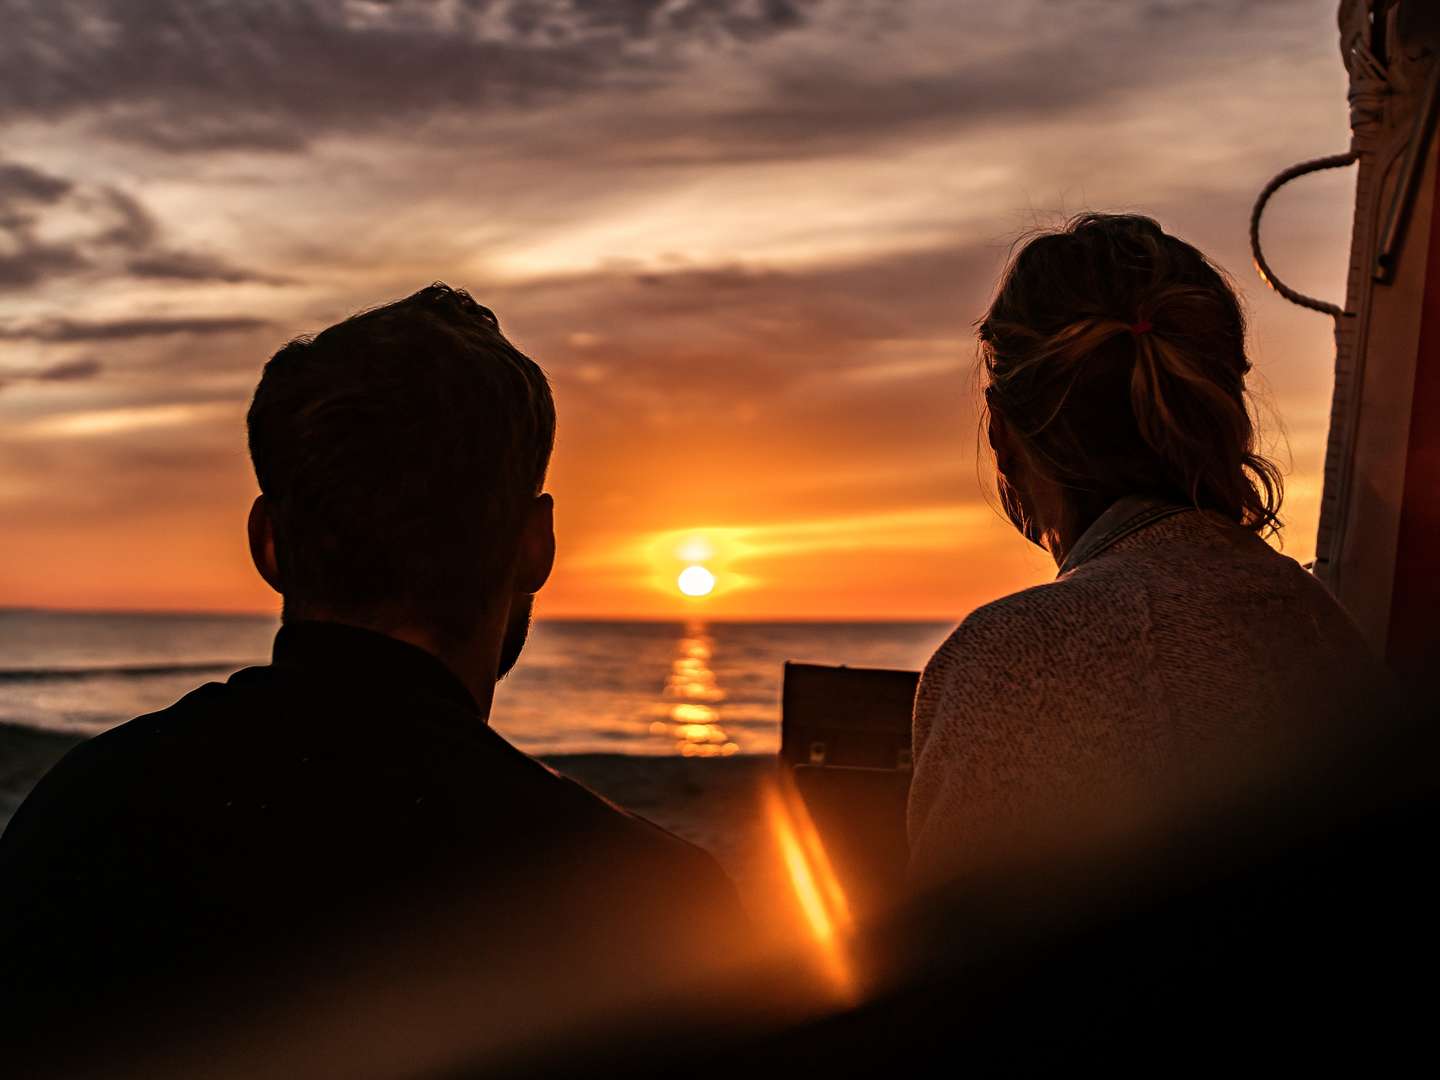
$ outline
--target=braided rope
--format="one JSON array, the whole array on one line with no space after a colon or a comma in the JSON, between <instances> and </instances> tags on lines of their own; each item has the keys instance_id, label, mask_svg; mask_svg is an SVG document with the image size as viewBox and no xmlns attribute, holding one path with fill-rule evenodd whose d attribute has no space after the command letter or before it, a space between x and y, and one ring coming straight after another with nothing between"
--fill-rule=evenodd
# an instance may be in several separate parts
<instances>
[{"instance_id":1,"label":"braided rope","mask_svg":"<svg viewBox=\"0 0 1440 1080\"><path fill-rule=\"evenodd\" d=\"M1262 190L1253 208L1250 221L1250 234L1251 248L1257 271L1264 282L1285 299L1299 306L1327 314L1337 319L1347 314L1340 306L1307 296L1285 285L1274 273L1263 253L1260 237L1260 222L1269 200L1284 185L1301 176L1329 169L1345 167L1358 162L1359 154L1353 151L1310 160L1293 166L1276 175Z\"/></svg>"}]
</instances>

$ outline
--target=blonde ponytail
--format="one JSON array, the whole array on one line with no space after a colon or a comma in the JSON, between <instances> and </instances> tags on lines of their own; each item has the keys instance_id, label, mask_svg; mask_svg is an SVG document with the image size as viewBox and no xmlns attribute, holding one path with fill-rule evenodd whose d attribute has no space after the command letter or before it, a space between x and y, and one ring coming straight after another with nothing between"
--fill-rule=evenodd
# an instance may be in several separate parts
<instances>
[{"instance_id":1,"label":"blonde ponytail","mask_svg":"<svg viewBox=\"0 0 1440 1080\"><path fill-rule=\"evenodd\" d=\"M1251 367L1244 349L1244 320L1236 294L1224 277L1198 250L1167 234L1150 218L1091 214L1030 240L1016 256L980 329L986 407L1002 417L1030 467L1058 486L1079 517L1094 517L1112 501L1131 493L1164 496L1216 512L1263 536L1279 529L1283 482L1278 468L1258 451L1244 384ZM1016 501L1002 470L1000 481L1007 507Z\"/></svg>"}]
</instances>

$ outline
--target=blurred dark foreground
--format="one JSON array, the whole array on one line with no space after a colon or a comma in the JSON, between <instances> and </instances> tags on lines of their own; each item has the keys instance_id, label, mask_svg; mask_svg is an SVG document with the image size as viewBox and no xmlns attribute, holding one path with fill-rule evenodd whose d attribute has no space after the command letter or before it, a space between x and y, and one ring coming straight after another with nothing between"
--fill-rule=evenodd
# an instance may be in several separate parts
<instances>
[{"instance_id":1,"label":"blurred dark foreground","mask_svg":"<svg viewBox=\"0 0 1440 1080\"><path fill-rule=\"evenodd\" d=\"M665 1037L616 1038L603 1053L574 1057L561 1052L529 1062L535 1074L724 1075L903 1076L932 1074L937 1068L1026 1073L1088 1065L1112 1072L1350 1068L1385 1074L1432 1058L1440 936L1433 856L1440 813L1434 709L1402 721L1388 715L1375 723L1376 739L1316 768L1303 785L1275 792L1139 847L1065 864L1021 867L935 893L858 936L851 951L864 992L861 1003L794 1023L707 1036L703 1022Z\"/></svg>"},{"instance_id":2,"label":"blurred dark foreground","mask_svg":"<svg viewBox=\"0 0 1440 1080\"><path fill-rule=\"evenodd\" d=\"M1433 855L1437 821L1436 736L1431 715L1377 725L1377 739L1318 769L1305 783L1120 851L1008 868L902 906L872 926L826 945L796 930L785 947L761 927L744 939L715 941L710 957L681 973L657 976L653 958L595 953L562 968L529 963L546 931L544 921L477 964L466 934L482 935L488 920L455 898L349 921L328 936L239 943L224 962L134 974L135 995L97 1015L78 990L74 1011L5 1019L11 1075L216 1076L730 1075L763 1067L766 1075L897 1075L944 1066L1000 1073L1086 1064L1146 1072L1214 1068L1397 1067L1429 1056L1437 949ZM442 882L422 893L445 895Z\"/></svg>"}]
</instances>

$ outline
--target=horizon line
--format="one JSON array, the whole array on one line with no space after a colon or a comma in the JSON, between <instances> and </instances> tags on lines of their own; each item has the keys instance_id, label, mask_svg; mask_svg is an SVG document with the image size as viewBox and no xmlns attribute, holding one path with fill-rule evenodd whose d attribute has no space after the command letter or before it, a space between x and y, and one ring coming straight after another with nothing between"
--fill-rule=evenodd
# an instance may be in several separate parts
<instances>
[{"instance_id":1,"label":"horizon line","mask_svg":"<svg viewBox=\"0 0 1440 1080\"><path fill-rule=\"evenodd\" d=\"M707 616L696 613L669 615L650 614L632 615L536 614L534 622L668 624L694 622L739 624L760 623L821 624L830 623L920 624L925 623L956 624L965 616L959 613L947 616L927 615L742 615ZM0 604L0 614L51 614L85 616L184 617L252 619L265 618L280 620L279 612L167 608L95 608Z\"/></svg>"}]
</instances>

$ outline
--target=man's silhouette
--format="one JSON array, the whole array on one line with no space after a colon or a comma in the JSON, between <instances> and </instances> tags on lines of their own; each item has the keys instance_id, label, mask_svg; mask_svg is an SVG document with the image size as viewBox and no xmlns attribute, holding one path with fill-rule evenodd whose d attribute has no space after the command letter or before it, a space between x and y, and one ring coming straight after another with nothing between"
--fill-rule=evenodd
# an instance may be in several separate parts
<instances>
[{"instance_id":1,"label":"man's silhouette","mask_svg":"<svg viewBox=\"0 0 1440 1080\"><path fill-rule=\"evenodd\" d=\"M549 576L555 552L551 497L541 491L556 427L551 391L540 368L506 341L493 314L463 293L439 284L286 345L267 364L248 415L250 449L261 490L249 517L249 543L257 569L285 600L272 663L199 688L168 709L128 722L77 747L34 790L0 841L0 979L10 1014L53 1019L57 1007L132 1019L141 1001L169 1010L181 998L253 1003L257 996L302 1015L342 991L372 995L371 1014L398 978L411 980L421 1001L440 985L464 987L446 998L460 1024L530 1025L535 1005L586 1013L586 981L612 989L654 978L657 986L723 950L742 919L728 883L708 855L610 805L511 747L487 725L495 683L516 661L525 640L533 597Z\"/></svg>"}]
</instances>

